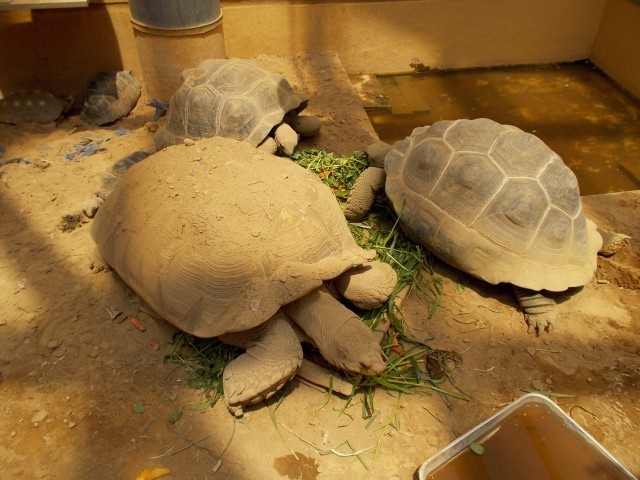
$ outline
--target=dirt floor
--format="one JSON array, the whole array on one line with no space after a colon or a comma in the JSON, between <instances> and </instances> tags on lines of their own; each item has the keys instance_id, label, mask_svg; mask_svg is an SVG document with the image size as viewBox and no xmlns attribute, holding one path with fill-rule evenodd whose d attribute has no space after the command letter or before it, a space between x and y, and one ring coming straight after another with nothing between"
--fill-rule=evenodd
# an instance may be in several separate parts
<instances>
[{"instance_id":1,"label":"dirt floor","mask_svg":"<svg viewBox=\"0 0 640 480\"><path fill-rule=\"evenodd\" d=\"M635 237L615 257L600 260L596 279L581 289L557 295L560 315L556 331L537 337L529 334L509 288L489 286L435 261L436 272L443 282L442 304L434 318L428 319L428 305L412 294L402 307L410 330L453 359L449 380L441 386L466 396L466 402L442 395L396 397L380 389L374 399L379 415L372 421L361 418L362 396L341 414L346 401L291 380L279 405L273 400L256 405L237 421L222 404L201 413L193 407L202 400L201 392L187 387L185 371L162 360L169 351L174 327L139 310L140 300L113 272L92 273L88 264L93 247L87 223L67 233L58 228L62 216L76 211L98 186L100 174L115 161L135 150L153 150L153 111L142 97L132 115L107 128L93 128L72 117L50 126L0 126L0 143L6 150L1 159L20 157L30 161L3 165L0 191L0 478L22 479L133 479L145 468L168 467L171 479L324 479L347 478L410 479L428 456L530 389L572 394L557 403L635 475L640 475L640 305L638 295L640 259L640 192L584 198L587 210L600 224ZM322 118L323 130L315 145L343 154L363 147L376 137L335 55L325 54L287 59L268 57L259 59L266 67L283 72L295 88L311 96L309 110ZM127 321L119 323L109 317L110 308L136 315L147 331L140 332ZM101 151L93 155L64 160L88 136ZM361 453L365 465L351 455L349 445ZM176 410L183 414L173 425L169 420Z\"/></svg>"}]
</instances>

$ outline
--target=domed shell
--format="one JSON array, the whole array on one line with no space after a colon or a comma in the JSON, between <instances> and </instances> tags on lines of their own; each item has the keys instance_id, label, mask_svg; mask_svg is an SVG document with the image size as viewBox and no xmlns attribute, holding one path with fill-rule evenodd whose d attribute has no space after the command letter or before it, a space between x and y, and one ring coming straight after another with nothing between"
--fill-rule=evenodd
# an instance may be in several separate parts
<instances>
[{"instance_id":1,"label":"domed shell","mask_svg":"<svg viewBox=\"0 0 640 480\"><path fill-rule=\"evenodd\" d=\"M577 179L561 158L536 137L512 126L499 124L489 119L439 121L430 126L415 129L410 137L398 142L384 160L387 177L385 188L405 232L446 262L492 284L503 282L534 290L561 291L573 286L585 285L592 277L596 267L596 255L602 241L593 223L586 220L583 213Z\"/></svg>"},{"instance_id":2,"label":"domed shell","mask_svg":"<svg viewBox=\"0 0 640 480\"><path fill-rule=\"evenodd\" d=\"M136 293L164 318L183 330L201 337L211 337L255 327L271 317L280 307L305 295L354 266L373 259L375 252L363 250L355 244L334 194L310 172L289 160L258 151L246 143L219 137L199 141L193 146L178 145L162 150L130 168L101 207L92 225L91 234L105 260Z\"/></svg>"},{"instance_id":3,"label":"domed shell","mask_svg":"<svg viewBox=\"0 0 640 480\"><path fill-rule=\"evenodd\" d=\"M92 125L100 126L111 123L129 114L135 106L141 94L142 83L129 71L104 71L96 74L87 84L85 91L85 99L80 117L84 121Z\"/></svg>"},{"instance_id":4,"label":"domed shell","mask_svg":"<svg viewBox=\"0 0 640 480\"><path fill-rule=\"evenodd\" d=\"M198 67L183 71L181 86L171 99L166 122L159 130L155 138L156 148L161 149L169 145L182 143L185 138L197 139L221 136L247 142L255 147L265 139L273 127L280 123L287 112L294 110L301 111L306 107L308 98L295 93L287 81L280 75L266 71L250 61L234 59L228 60L205 60Z\"/></svg>"},{"instance_id":5,"label":"domed shell","mask_svg":"<svg viewBox=\"0 0 640 480\"><path fill-rule=\"evenodd\" d=\"M54 96L50 93L37 90L20 90L0 100L0 123L17 124L32 122L43 124L49 123L56 120L61 116L64 109L64 101Z\"/></svg>"}]
</instances>

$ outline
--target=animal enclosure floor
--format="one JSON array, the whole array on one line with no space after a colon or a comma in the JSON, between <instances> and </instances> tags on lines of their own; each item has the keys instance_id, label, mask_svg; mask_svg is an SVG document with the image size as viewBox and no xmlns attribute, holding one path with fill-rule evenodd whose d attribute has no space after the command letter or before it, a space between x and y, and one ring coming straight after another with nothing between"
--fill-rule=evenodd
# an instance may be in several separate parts
<instances>
[{"instance_id":1,"label":"animal enclosure floor","mask_svg":"<svg viewBox=\"0 0 640 480\"><path fill-rule=\"evenodd\" d=\"M74 116L51 126L0 126L0 144L6 148L2 159L21 157L30 161L3 165L0 186L0 456L1 478L60 480L104 479L133 480L141 470L163 466L173 473L166 480L252 479L410 479L423 460L527 390L543 390L571 395L557 403L635 474L640 476L640 303L638 293L640 193L634 192L585 198L587 212L604 226L635 237L611 260L600 259L597 278L582 289L558 295L560 315L555 333L531 336L508 288L490 286L433 261L443 285L442 305L433 319L428 317L429 306L414 292L402 308L409 328L418 337L433 338L429 343L446 361L449 377L440 387L465 397L466 401L435 393L430 396L394 396L381 389L375 394L375 418L362 419L363 396L359 393L348 407L344 398L315 390L294 379L276 398L252 407L244 418L235 421L223 404L202 412L194 408L203 399L200 391L188 388L186 371L162 360L170 350L174 327L139 310L140 300L113 272L91 273L88 267L93 247L87 223L66 234L57 227L62 216L76 211L98 186L101 173L115 161L136 150L153 148L153 111L142 97L132 115L105 129L88 126ZM310 95L309 111L320 115L323 133L310 145L348 154L377 138L335 54L308 54L292 58L266 57L257 60L264 66L283 74L297 90ZM64 161L65 151L88 137L99 141L103 151L74 161ZM107 310L115 308L137 316L147 331L140 332L127 321L112 321ZM172 424L176 411L183 415Z\"/></svg>"}]
</instances>

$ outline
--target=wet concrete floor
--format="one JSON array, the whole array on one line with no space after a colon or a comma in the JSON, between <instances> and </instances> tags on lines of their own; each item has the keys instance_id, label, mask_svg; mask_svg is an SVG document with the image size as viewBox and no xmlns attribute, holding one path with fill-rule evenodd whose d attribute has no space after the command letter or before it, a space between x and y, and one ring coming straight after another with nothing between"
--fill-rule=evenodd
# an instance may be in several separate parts
<instances>
[{"instance_id":1,"label":"wet concrete floor","mask_svg":"<svg viewBox=\"0 0 640 480\"><path fill-rule=\"evenodd\" d=\"M501 123L511 124L538 136L563 158L576 174L583 195L624 191L640 189L640 103L620 89L607 77L590 63L584 62L560 65L438 72L377 77L389 108L371 108L367 110L375 130L383 141L394 142L410 134L413 128L431 124L437 120L486 117Z\"/></svg>"}]
</instances>

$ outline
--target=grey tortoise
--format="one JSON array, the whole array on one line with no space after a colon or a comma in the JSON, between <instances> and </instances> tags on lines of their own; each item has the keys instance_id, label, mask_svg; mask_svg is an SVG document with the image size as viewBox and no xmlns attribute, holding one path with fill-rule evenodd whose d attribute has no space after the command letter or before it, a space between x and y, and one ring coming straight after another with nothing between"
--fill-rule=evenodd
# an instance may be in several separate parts
<instances>
[{"instance_id":1,"label":"grey tortoise","mask_svg":"<svg viewBox=\"0 0 640 480\"><path fill-rule=\"evenodd\" d=\"M129 71L104 71L96 74L86 85L84 102L80 116L83 121L92 125L99 126L112 123L129 114L136 105L141 93L142 82Z\"/></svg>"},{"instance_id":2,"label":"grey tortoise","mask_svg":"<svg viewBox=\"0 0 640 480\"><path fill-rule=\"evenodd\" d=\"M170 101L166 122L159 129L154 141L158 149L183 142L185 138L194 140L216 136L221 136L246 142L255 147L264 143L263 148L274 154L276 147L288 155L292 153L298 141L298 133L304 136L313 136L320 130L320 121L314 117L297 115L307 106L308 98L295 92L288 82L281 75L266 71L251 61L235 59L213 59L203 61L198 67L185 70L182 75L181 85ZM275 129L274 138L268 136Z\"/></svg>"},{"instance_id":3,"label":"grey tortoise","mask_svg":"<svg viewBox=\"0 0 640 480\"><path fill-rule=\"evenodd\" d=\"M0 100L0 123L14 124L33 123L45 124L53 122L60 118L65 108L65 102L61 99L48 92L37 90L21 90L11 94Z\"/></svg>"},{"instance_id":4,"label":"grey tortoise","mask_svg":"<svg viewBox=\"0 0 640 480\"><path fill-rule=\"evenodd\" d=\"M373 166L359 177L346 204L345 215L351 222L364 216L371 206L378 191L384 189L405 233L447 263L491 284L508 283L513 285L530 332L553 328L556 318L555 302L541 291L559 292L588 283L596 270L597 254L604 242L595 224L584 216L577 179L561 158L537 137L511 125L503 125L489 119L460 120L439 121L430 126L416 128L411 135L391 146L381 143L368 147ZM608 246L621 236L606 231Z\"/></svg>"}]
</instances>

